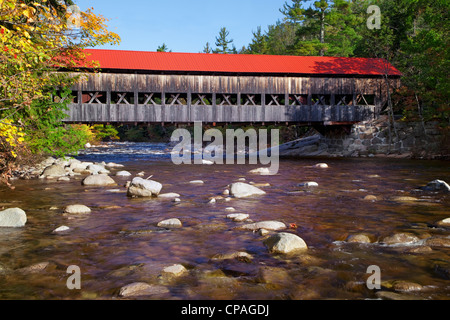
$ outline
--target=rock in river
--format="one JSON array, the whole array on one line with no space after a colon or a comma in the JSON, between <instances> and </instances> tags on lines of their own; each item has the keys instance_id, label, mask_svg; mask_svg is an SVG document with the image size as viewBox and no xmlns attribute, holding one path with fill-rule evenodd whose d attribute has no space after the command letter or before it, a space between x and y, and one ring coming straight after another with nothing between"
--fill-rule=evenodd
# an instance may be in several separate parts
<instances>
[{"instance_id":1,"label":"rock in river","mask_svg":"<svg viewBox=\"0 0 450 320\"><path fill-rule=\"evenodd\" d=\"M25 211L19 208L12 208L1 211L0 212L0 227L12 227L10 228L22 227L26 224L27 218Z\"/></svg>"},{"instance_id":2,"label":"rock in river","mask_svg":"<svg viewBox=\"0 0 450 320\"><path fill-rule=\"evenodd\" d=\"M364 234L355 234L347 237L346 241L352 243L371 243L370 237Z\"/></svg>"},{"instance_id":3,"label":"rock in river","mask_svg":"<svg viewBox=\"0 0 450 320\"><path fill-rule=\"evenodd\" d=\"M416 236L412 234L408 233L395 233L394 235L386 237L382 240L382 242L389 245L402 244L410 244L416 242L418 242L420 239Z\"/></svg>"},{"instance_id":4,"label":"rock in river","mask_svg":"<svg viewBox=\"0 0 450 320\"><path fill-rule=\"evenodd\" d=\"M120 168L124 167L124 165L111 162L110 162L106 164L105 167L112 168Z\"/></svg>"},{"instance_id":5,"label":"rock in river","mask_svg":"<svg viewBox=\"0 0 450 320\"><path fill-rule=\"evenodd\" d=\"M423 190L428 191L434 191L447 193L450 192L450 187L445 181L436 179L438 180L436 180L432 181L425 186L420 188Z\"/></svg>"},{"instance_id":6,"label":"rock in river","mask_svg":"<svg viewBox=\"0 0 450 320\"><path fill-rule=\"evenodd\" d=\"M450 239L449 237L445 237L436 236L429 238L425 240L426 245L430 246L431 247L450 247Z\"/></svg>"},{"instance_id":7,"label":"rock in river","mask_svg":"<svg viewBox=\"0 0 450 320\"><path fill-rule=\"evenodd\" d=\"M263 242L271 253L288 253L299 250L304 250L308 248L304 240L296 235L295 234L282 232L283 233L278 233L270 237Z\"/></svg>"},{"instance_id":8,"label":"rock in river","mask_svg":"<svg viewBox=\"0 0 450 320\"><path fill-rule=\"evenodd\" d=\"M64 213L71 214L87 214L91 213L91 209L88 207L84 205L70 205L65 208Z\"/></svg>"},{"instance_id":9,"label":"rock in river","mask_svg":"<svg viewBox=\"0 0 450 320\"><path fill-rule=\"evenodd\" d=\"M65 176L66 174L65 168L59 165L51 165L44 169L42 176L46 177L49 176L58 177Z\"/></svg>"},{"instance_id":10,"label":"rock in river","mask_svg":"<svg viewBox=\"0 0 450 320\"><path fill-rule=\"evenodd\" d=\"M311 181L309 182L305 182L297 184L297 186L302 187L317 187L319 186L317 182Z\"/></svg>"},{"instance_id":11,"label":"rock in river","mask_svg":"<svg viewBox=\"0 0 450 320\"><path fill-rule=\"evenodd\" d=\"M131 173L127 171L118 171L116 174L116 176L131 176Z\"/></svg>"},{"instance_id":12,"label":"rock in river","mask_svg":"<svg viewBox=\"0 0 450 320\"><path fill-rule=\"evenodd\" d=\"M180 194L176 193L163 193L165 194L160 194L159 193L158 198L163 198L170 199L179 198L180 196Z\"/></svg>"},{"instance_id":13,"label":"rock in river","mask_svg":"<svg viewBox=\"0 0 450 320\"><path fill-rule=\"evenodd\" d=\"M175 264L164 268L162 271L162 275L168 277L166 276L173 277L178 277L182 275L188 271L183 265L179 264Z\"/></svg>"},{"instance_id":14,"label":"rock in river","mask_svg":"<svg viewBox=\"0 0 450 320\"><path fill-rule=\"evenodd\" d=\"M262 195L266 192L252 185L240 182L236 182L238 183L233 183L230 188L230 194L237 198L242 198L251 196L256 195Z\"/></svg>"},{"instance_id":15,"label":"rock in river","mask_svg":"<svg viewBox=\"0 0 450 320\"><path fill-rule=\"evenodd\" d=\"M193 181L189 181L189 183L194 184L204 184L204 181L200 180L191 180Z\"/></svg>"},{"instance_id":16,"label":"rock in river","mask_svg":"<svg viewBox=\"0 0 450 320\"><path fill-rule=\"evenodd\" d=\"M162 184L156 181L151 180L147 180L139 177L137 177L132 180L127 192L128 196L133 197L147 197L158 196L162 188Z\"/></svg>"},{"instance_id":17,"label":"rock in river","mask_svg":"<svg viewBox=\"0 0 450 320\"><path fill-rule=\"evenodd\" d=\"M236 228L236 229L247 230L256 231L260 229L273 230L275 231L278 230L286 229L286 225L284 223L277 221L262 221L260 222L252 223L243 225Z\"/></svg>"},{"instance_id":18,"label":"rock in river","mask_svg":"<svg viewBox=\"0 0 450 320\"><path fill-rule=\"evenodd\" d=\"M249 171L249 173L254 174L266 175L270 175L271 173L269 168L263 167L261 168L254 169Z\"/></svg>"},{"instance_id":19,"label":"rock in river","mask_svg":"<svg viewBox=\"0 0 450 320\"><path fill-rule=\"evenodd\" d=\"M171 218L173 219L169 219L161 221L157 224L158 227L169 228L178 228L182 227L182 223L179 219L175 218Z\"/></svg>"},{"instance_id":20,"label":"rock in river","mask_svg":"<svg viewBox=\"0 0 450 320\"><path fill-rule=\"evenodd\" d=\"M88 186L105 186L116 185L116 183L112 178L105 174L99 174L97 175L91 175L85 178L82 182L83 185Z\"/></svg>"},{"instance_id":21,"label":"rock in river","mask_svg":"<svg viewBox=\"0 0 450 320\"><path fill-rule=\"evenodd\" d=\"M238 213L232 213L234 214L229 214L228 213L227 218L232 220L236 222L241 222L246 220L250 217L249 216L248 214Z\"/></svg>"},{"instance_id":22,"label":"rock in river","mask_svg":"<svg viewBox=\"0 0 450 320\"><path fill-rule=\"evenodd\" d=\"M66 226L61 226L59 227L54 230L53 229L53 233L58 233L70 230L70 228Z\"/></svg>"},{"instance_id":23,"label":"rock in river","mask_svg":"<svg viewBox=\"0 0 450 320\"><path fill-rule=\"evenodd\" d=\"M158 285L151 285L147 283L143 282L135 282L121 288L119 292L119 296L124 297L131 297L155 295L161 294L168 293L169 291L166 287Z\"/></svg>"},{"instance_id":24,"label":"rock in river","mask_svg":"<svg viewBox=\"0 0 450 320\"><path fill-rule=\"evenodd\" d=\"M450 227L450 217L448 218L446 218L437 222L438 227L439 226Z\"/></svg>"}]
</instances>

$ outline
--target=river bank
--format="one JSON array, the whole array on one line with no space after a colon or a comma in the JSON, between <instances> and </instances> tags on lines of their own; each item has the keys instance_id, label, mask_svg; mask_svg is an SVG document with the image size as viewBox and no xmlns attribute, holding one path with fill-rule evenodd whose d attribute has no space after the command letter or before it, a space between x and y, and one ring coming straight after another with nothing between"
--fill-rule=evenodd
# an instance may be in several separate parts
<instances>
[{"instance_id":1,"label":"river bank","mask_svg":"<svg viewBox=\"0 0 450 320\"><path fill-rule=\"evenodd\" d=\"M322 132L311 130L306 137L281 145L281 155L299 157L310 156L351 158L356 157L371 157L401 159L436 160L450 160L450 139L448 131L439 127L439 122L433 121L424 123L416 122L397 121L393 127L387 116L381 116L376 119L355 124L350 127L327 127L321 128Z\"/></svg>"}]
</instances>

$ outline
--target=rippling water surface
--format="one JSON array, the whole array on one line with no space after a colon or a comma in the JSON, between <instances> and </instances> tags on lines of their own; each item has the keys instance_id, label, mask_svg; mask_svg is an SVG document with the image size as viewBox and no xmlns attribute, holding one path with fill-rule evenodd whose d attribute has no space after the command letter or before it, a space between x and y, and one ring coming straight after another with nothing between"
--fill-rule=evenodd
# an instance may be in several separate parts
<instances>
[{"instance_id":1,"label":"rippling water surface","mask_svg":"<svg viewBox=\"0 0 450 320\"><path fill-rule=\"evenodd\" d=\"M82 161L122 163L133 176L140 172L163 184L163 192L175 192L181 194L181 202L176 203L166 199L132 199L127 197L124 185L131 178L111 176L118 182L118 187L86 187L81 184L82 176L72 178L70 182L59 182L48 180L18 180L14 182L15 190L0 188L0 208L20 207L27 212L28 220L25 228L13 229L0 228L0 299L116 299L122 286L139 281L160 286L168 289L147 298L157 299L363 299L380 297L366 287L367 268L372 265L380 266L382 290L395 292L388 284L395 280L420 284L422 289L408 292L395 291L404 298L431 299L450 299L449 273L450 249L444 246L433 246L418 252L413 251L429 237L450 237L450 229L435 227L435 222L449 217L450 196L436 193L420 192L415 189L435 179L450 181L449 162L373 159L281 159L279 174L272 177L249 174L258 165L173 165L166 144L115 143L105 147L88 149L77 157ZM288 230L304 239L309 248L306 253L287 255L270 254L263 243L264 238L257 233L235 229L240 223L226 219L228 206L235 208L237 213L247 213L253 221L276 220L289 224L295 223L297 228ZM209 197L221 195L226 186L241 178L249 182L271 184L263 188L267 195L245 199L218 200L215 204L208 204ZM409 232L424 240L412 245L384 245L380 240L397 232ZM66 272L69 265L78 265L81 271L81 290L69 290L65 284L69 276ZM82 217L67 217L62 214L64 207L71 204L84 204L92 209L92 213ZM161 278L161 269L174 264L182 264L189 270L184 276L174 279ZM253 257L245 262L234 259L214 260L214 255L245 251ZM168 230L155 226L160 220L177 217L183 224L182 228ZM368 244L349 243L345 241L348 235L365 232L373 242ZM316 181L320 187L307 190L296 185L306 181ZM70 226L70 230L60 234L51 233L54 229L63 225ZM312 166L319 162L326 162L330 168L320 170ZM417 201L392 200L397 196L416 197ZM377 201L363 200L366 195L376 195ZM190 180L204 180L204 185L189 184ZM34 271L22 269L35 265Z\"/></svg>"}]
</instances>

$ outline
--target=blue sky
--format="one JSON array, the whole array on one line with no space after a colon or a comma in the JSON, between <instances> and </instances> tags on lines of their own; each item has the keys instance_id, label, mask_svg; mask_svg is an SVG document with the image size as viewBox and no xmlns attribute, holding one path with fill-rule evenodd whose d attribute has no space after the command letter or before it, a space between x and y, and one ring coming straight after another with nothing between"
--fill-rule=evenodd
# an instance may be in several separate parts
<instances>
[{"instance_id":1,"label":"blue sky","mask_svg":"<svg viewBox=\"0 0 450 320\"><path fill-rule=\"evenodd\" d=\"M172 52L201 52L208 41L214 49L215 38L218 34L221 27L226 27L230 33L230 37L237 49L249 44L252 38L252 33L260 25L265 32L269 24L275 24L277 20L282 20L283 17L279 10L287 0L167 0L163 1L149 0L74 0L82 11L92 7L95 13L102 15L109 20L108 24L111 31L118 33L122 40L120 46L112 46L108 45L101 48L124 50L156 51L157 47L165 43Z\"/></svg>"}]
</instances>

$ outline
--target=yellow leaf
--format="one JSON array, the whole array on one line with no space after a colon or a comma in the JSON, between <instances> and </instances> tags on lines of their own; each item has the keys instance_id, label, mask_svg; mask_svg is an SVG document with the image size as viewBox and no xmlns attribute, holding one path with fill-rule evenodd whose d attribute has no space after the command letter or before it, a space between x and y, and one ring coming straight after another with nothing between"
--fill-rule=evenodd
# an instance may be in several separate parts
<instances>
[{"instance_id":1,"label":"yellow leaf","mask_svg":"<svg viewBox=\"0 0 450 320\"><path fill-rule=\"evenodd\" d=\"M23 16L24 14L27 18L31 18L32 14L30 9L27 9L23 11Z\"/></svg>"}]
</instances>

